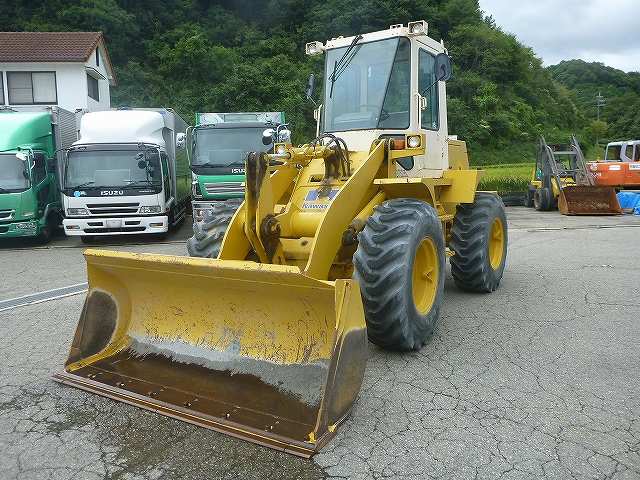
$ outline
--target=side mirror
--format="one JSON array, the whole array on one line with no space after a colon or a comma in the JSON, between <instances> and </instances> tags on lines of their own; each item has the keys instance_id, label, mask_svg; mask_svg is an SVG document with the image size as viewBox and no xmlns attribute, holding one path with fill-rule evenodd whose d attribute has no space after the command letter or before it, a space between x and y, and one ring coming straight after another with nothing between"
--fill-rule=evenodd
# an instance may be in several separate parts
<instances>
[{"instance_id":1,"label":"side mirror","mask_svg":"<svg viewBox=\"0 0 640 480\"><path fill-rule=\"evenodd\" d=\"M148 158L149 165L152 167L158 167L160 164L160 157L158 153L156 152L151 152L153 153L149 153Z\"/></svg>"},{"instance_id":2,"label":"side mirror","mask_svg":"<svg viewBox=\"0 0 640 480\"><path fill-rule=\"evenodd\" d=\"M43 153L39 152L34 152L33 155L34 160L34 164L36 168L44 168L46 163L45 155Z\"/></svg>"},{"instance_id":3,"label":"side mirror","mask_svg":"<svg viewBox=\"0 0 640 480\"><path fill-rule=\"evenodd\" d=\"M446 81L450 79L451 73L451 68L450 57L445 53L441 52L435 56L435 66L436 76L439 81Z\"/></svg>"},{"instance_id":4,"label":"side mirror","mask_svg":"<svg viewBox=\"0 0 640 480\"><path fill-rule=\"evenodd\" d=\"M178 133L176 136L176 147L179 148L184 149L186 146L186 134L184 133Z\"/></svg>"},{"instance_id":5,"label":"side mirror","mask_svg":"<svg viewBox=\"0 0 640 480\"><path fill-rule=\"evenodd\" d=\"M313 92L314 86L314 76L315 75L311 74L308 81L306 88L306 98L307 100L311 99L311 96Z\"/></svg>"},{"instance_id":6,"label":"side mirror","mask_svg":"<svg viewBox=\"0 0 640 480\"><path fill-rule=\"evenodd\" d=\"M287 127L287 126L282 125L283 128L279 128L277 134L277 141L281 143L285 142L290 144L291 140L291 132Z\"/></svg>"},{"instance_id":7,"label":"side mirror","mask_svg":"<svg viewBox=\"0 0 640 480\"><path fill-rule=\"evenodd\" d=\"M263 135L262 142L265 145L270 145L273 141L274 130L270 128L263 131Z\"/></svg>"}]
</instances>

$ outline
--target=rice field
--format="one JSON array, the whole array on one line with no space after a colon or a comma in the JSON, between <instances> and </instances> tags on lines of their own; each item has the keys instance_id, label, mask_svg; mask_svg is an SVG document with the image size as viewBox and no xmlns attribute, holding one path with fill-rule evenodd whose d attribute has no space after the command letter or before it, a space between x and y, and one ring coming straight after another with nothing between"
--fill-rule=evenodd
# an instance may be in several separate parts
<instances>
[{"instance_id":1,"label":"rice field","mask_svg":"<svg viewBox=\"0 0 640 480\"><path fill-rule=\"evenodd\" d=\"M478 187L479 190L487 190L496 191L502 195L517 192L523 192L530 183L535 165L532 161L525 163L501 164L483 167L486 173L482 178Z\"/></svg>"}]
</instances>

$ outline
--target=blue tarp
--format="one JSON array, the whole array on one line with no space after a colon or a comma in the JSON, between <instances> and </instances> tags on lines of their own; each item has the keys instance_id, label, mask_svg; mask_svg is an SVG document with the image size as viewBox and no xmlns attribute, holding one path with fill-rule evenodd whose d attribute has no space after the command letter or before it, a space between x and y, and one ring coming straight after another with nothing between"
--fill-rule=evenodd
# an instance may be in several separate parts
<instances>
[{"instance_id":1,"label":"blue tarp","mask_svg":"<svg viewBox=\"0 0 640 480\"><path fill-rule=\"evenodd\" d=\"M618 201L622 209L633 209L633 214L640 215L640 192L630 192L622 191L617 194Z\"/></svg>"}]
</instances>

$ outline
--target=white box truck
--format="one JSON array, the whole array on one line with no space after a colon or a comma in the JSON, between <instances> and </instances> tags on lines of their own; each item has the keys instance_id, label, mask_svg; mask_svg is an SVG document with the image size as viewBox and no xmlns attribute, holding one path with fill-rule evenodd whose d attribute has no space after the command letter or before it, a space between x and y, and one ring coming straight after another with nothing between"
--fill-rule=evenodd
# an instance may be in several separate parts
<instances>
[{"instance_id":1,"label":"white box truck","mask_svg":"<svg viewBox=\"0 0 640 480\"><path fill-rule=\"evenodd\" d=\"M162 237L170 228L184 220L190 201L190 173L184 142L187 125L172 109L135 108L85 112L78 112L80 129L79 138L67 152L62 192L66 217L64 224L65 233L70 236L81 236L84 243L98 236L137 234L158 234Z\"/></svg>"}]
</instances>

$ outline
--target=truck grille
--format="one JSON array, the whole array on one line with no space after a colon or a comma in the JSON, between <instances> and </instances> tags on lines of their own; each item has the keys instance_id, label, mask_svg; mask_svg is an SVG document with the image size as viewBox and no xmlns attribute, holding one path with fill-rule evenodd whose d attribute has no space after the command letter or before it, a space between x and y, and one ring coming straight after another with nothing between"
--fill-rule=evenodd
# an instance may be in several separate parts
<instances>
[{"instance_id":1,"label":"truck grille","mask_svg":"<svg viewBox=\"0 0 640 480\"><path fill-rule=\"evenodd\" d=\"M225 195L244 194L244 182L220 182L218 183L204 183L203 185L206 195Z\"/></svg>"},{"instance_id":2,"label":"truck grille","mask_svg":"<svg viewBox=\"0 0 640 480\"><path fill-rule=\"evenodd\" d=\"M86 204L92 216L119 215L134 214L138 212L139 207L139 203L116 203L112 204Z\"/></svg>"},{"instance_id":3,"label":"truck grille","mask_svg":"<svg viewBox=\"0 0 640 480\"><path fill-rule=\"evenodd\" d=\"M0 220L7 220L12 219L15 213L15 210L11 209L13 210L0 210Z\"/></svg>"}]
</instances>

